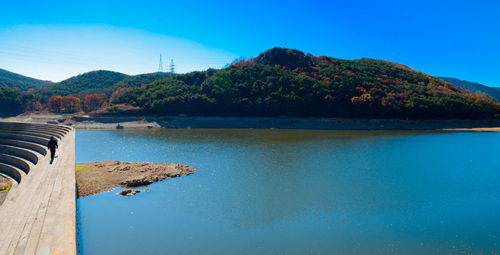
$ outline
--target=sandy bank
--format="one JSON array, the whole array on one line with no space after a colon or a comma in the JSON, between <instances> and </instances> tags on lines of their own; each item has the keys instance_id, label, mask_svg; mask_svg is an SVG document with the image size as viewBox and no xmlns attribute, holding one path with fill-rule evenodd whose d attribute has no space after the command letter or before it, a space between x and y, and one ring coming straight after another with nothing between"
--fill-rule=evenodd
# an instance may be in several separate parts
<instances>
[{"instance_id":1,"label":"sandy bank","mask_svg":"<svg viewBox=\"0 0 500 255\"><path fill-rule=\"evenodd\" d=\"M96 194L107 191L117 187L135 187L142 186L174 177L185 176L196 172L195 168L180 164L176 164L137 162L132 163L117 161L100 161L102 162L84 163L80 163L76 165L76 173L78 196L83 197Z\"/></svg>"},{"instance_id":2,"label":"sandy bank","mask_svg":"<svg viewBox=\"0 0 500 255\"><path fill-rule=\"evenodd\" d=\"M490 128L466 128L448 129L444 129L447 131L459 131L476 132L500 132L500 127L492 127Z\"/></svg>"}]
</instances>

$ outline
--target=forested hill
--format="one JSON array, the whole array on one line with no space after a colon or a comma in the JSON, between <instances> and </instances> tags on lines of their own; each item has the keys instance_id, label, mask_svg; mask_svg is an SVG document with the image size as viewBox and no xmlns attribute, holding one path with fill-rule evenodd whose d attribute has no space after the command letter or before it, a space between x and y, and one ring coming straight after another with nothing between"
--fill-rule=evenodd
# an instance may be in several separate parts
<instances>
[{"instance_id":1,"label":"forested hill","mask_svg":"<svg viewBox=\"0 0 500 255\"><path fill-rule=\"evenodd\" d=\"M46 103L51 96L58 95L64 96L69 95L109 92L110 87L128 77L128 75L122 73L102 70L88 72L75 76L57 83L44 86L34 91L35 94L40 98L42 102Z\"/></svg>"},{"instance_id":2,"label":"forested hill","mask_svg":"<svg viewBox=\"0 0 500 255\"><path fill-rule=\"evenodd\" d=\"M167 73L153 73L130 76L122 73L100 70L82 74L57 83L46 85L27 91L0 85L0 111L8 110L12 112L47 110L60 113L73 113L81 111L102 113L121 114L129 108L144 114L167 115L217 116L249 116L332 117L407 118L489 118L500 117L500 104L496 103L486 96L476 93L472 93L443 80L412 69L403 65L387 61L364 58L355 60L347 60L324 56L314 56L297 50L282 48L272 48L256 57L238 61L223 69L214 69L174 75Z\"/></svg>"},{"instance_id":3,"label":"forested hill","mask_svg":"<svg viewBox=\"0 0 500 255\"><path fill-rule=\"evenodd\" d=\"M150 83L154 81L172 77L172 73L149 73L145 74L133 75L127 77L124 79L115 84L113 84L112 88L116 89L117 88L138 87L142 86L141 85Z\"/></svg>"},{"instance_id":4,"label":"forested hill","mask_svg":"<svg viewBox=\"0 0 500 255\"><path fill-rule=\"evenodd\" d=\"M12 88L17 88L25 90L32 88L34 88L53 83L50 81L45 81L32 78L28 77L15 73L2 69L0 69L0 86L4 86Z\"/></svg>"},{"instance_id":5,"label":"forested hill","mask_svg":"<svg viewBox=\"0 0 500 255\"><path fill-rule=\"evenodd\" d=\"M500 87L492 87L477 83L458 79L449 77L438 77L443 80L451 83L461 88L474 93L477 92L484 93L493 98L496 102L500 102Z\"/></svg>"},{"instance_id":6,"label":"forested hill","mask_svg":"<svg viewBox=\"0 0 500 255\"><path fill-rule=\"evenodd\" d=\"M175 115L179 114L227 116L290 116L313 117L363 117L434 118L481 118L492 117L499 112L499 105L487 98L470 93L450 83L396 63L372 59L345 60L324 56L313 56L297 50L282 48L273 48L256 57L234 63L225 69L183 74L129 89L121 89L121 93L115 93L111 103L118 104L129 104L140 107L146 114Z\"/></svg>"}]
</instances>

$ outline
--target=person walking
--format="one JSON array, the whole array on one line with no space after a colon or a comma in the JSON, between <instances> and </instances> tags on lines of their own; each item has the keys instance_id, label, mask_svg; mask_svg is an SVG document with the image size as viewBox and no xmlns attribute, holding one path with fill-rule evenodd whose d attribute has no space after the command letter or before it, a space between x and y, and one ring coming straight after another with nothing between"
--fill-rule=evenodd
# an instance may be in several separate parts
<instances>
[{"instance_id":1,"label":"person walking","mask_svg":"<svg viewBox=\"0 0 500 255\"><path fill-rule=\"evenodd\" d=\"M50 151L51 155L50 154L51 158L50 164L52 164L53 161L55 156L56 149L58 148L58 144L56 139L52 136L51 137L49 141L47 146Z\"/></svg>"}]
</instances>

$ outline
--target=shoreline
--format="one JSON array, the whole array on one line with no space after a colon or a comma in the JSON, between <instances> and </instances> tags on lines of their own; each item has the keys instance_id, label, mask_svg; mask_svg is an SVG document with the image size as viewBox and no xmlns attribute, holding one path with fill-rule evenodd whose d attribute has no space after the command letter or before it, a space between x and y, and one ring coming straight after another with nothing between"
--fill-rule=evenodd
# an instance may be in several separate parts
<instances>
[{"instance_id":1,"label":"shoreline","mask_svg":"<svg viewBox=\"0 0 500 255\"><path fill-rule=\"evenodd\" d=\"M2 119L4 121L16 121L38 123L60 124L71 126L77 129L107 129L128 128L221 128L266 129L342 130L400 130L459 131L488 132L500 132L500 119L494 120L487 120L437 119L429 120L383 119L325 118L302 118L280 117L198 117L176 116L167 117L159 116L126 116L92 117L81 115L32 114L24 114L13 117Z\"/></svg>"}]
</instances>

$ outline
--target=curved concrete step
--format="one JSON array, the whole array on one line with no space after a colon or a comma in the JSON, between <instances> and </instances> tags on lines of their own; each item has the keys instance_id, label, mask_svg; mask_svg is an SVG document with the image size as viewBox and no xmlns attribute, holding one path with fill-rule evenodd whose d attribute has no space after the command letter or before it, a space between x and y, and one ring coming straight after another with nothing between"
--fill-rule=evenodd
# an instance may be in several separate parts
<instances>
[{"instance_id":1,"label":"curved concrete step","mask_svg":"<svg viewBox=\"0 0 500 255\"><path fill-rule=\"evenodd\" d=\"M35 143L43 146L47 146L49 139L39 137L30 135L12 134L14 133L4 132L0 132L0 138L7 139L11 139L25 141Z\"/></svg>"},{"instance_id":2,"label":"curved concrete step","mask_svg":"<svg viewBox=\"0 0 500 255\"><path fill-rule=\"evenodd\" d=\"M33 164L34 165L36 165L38 161L38 156L37 156L35 151L21 147L9 145L1 144L1 141L0 144L0 153L12 155L23 159Z\"/></svg>"},{"instance_id":3,"label":"curved concrete step","mask_svg":"<svg viewBox=\"0 0 500 255\"><path fill-rule=\"evenodd\" d=\"M62 135L64 135L68 133L65 129L49 127L37 126L26 126L12 125L0 125L1 130L2 129L15 130L41 130L49 132L56 132Z\"/></svg>"},{"instance_id":4,"label":"curved concrete step","mask_svg":"<svg viewBox=\"0 0 500 255\"><path fill-rule=\"evenodd\" d=\"M13 131L33 131L44 132L52 134L56 134L60 136L63 136L67 134L67 131L59 129L46 128L42 127L30 127L4 126L0 126L1 131L2 130Z\"/></svg>"},{"instance_id":5,"label":"curved concrete step","mask_svg":"<svg viewBox=\"0 0 500 255\"><path fill-rule=\"evenodd\" d=\"M11 165L16 167L23 171L24 173L28 174L31 168L30 164L25 159L12 155L8 154L0 153L0 163L3 163Z\"/></svg>"},{"instance_id":6,"label":"curved concrete step","mask_svg":"<svg viewBox=\"0 0 500 255\"><path fill-rule=\"evenodd\" d=\"M2 122L1 121L0 126L6 126L25 127L37 127L50 128L62 130L67 132L71 131L71 127L64 126L60 125L48 124L28 123L18 122Z\"/></svg>"},{"instance_id":7,"label":"curved concrete step","mask_svg":"<svg viewBox=\"0 0 500 255\"><path fill-rule=\"evenodd\" d=\"M43 138L50 139L51 136L53 136L60 139L61 137L62 136L58 134L48 133L40 131L22 130L6 130L0 129L0 133L5 133L7 132L13 134L28 135L35 136Z\"/></svg>"},{"instance_id":8,"label":"curved concrete step","mask_svg":"<svg viewBox=\"0 0 500 255\"><path fill-rule=\"evenodd\" d=\"M62 132L66 133L69 132L65 129L60 127L40 126L26 125L1 125L0 123L0 128L20 129L41 129L45 130Z\"/></svg>"},{"instance_id":9,"label":"curved concrete step","mask_svg":"<svg viewBox=\"0 0 500 255\"><path fill-rule=\"evenodd\" d=\"M26 175L25 174L23 171L16 167L9 164L1 163L0 161L0 173L6 175L14 180L18 183L21 183L22 177Z\"/></svg>"},{"instance_id":10,"label":"curved concrete step","mask_svg":"<svg viewBox=\"0 0 500 255\"><path fill-rule=\"evenodd\" d=\"M20 129L8 129L0 128L0 132L6 132L20 134L30 134L34 135L35 134L38 136L51 139L49 138L52 136L53 136L59 139L61 139L64 135L58 132L46 131L41 130L37 129L36 130Z\"/></svg>"},{"instance_id":11,"label":"curved concrete step","mask_svg":"<svg viewBox=\"0 0 500 255\"><path fill-rule=\"evenodd\" d=\"M46 146L42 146L38 144L33 143L21 140L10 139L6 139L0 138L0 144L13 146L20 147L22 148L31 150L40 154L44 157L47 153L47 149Z\"/></svg>"}]
</instances>

